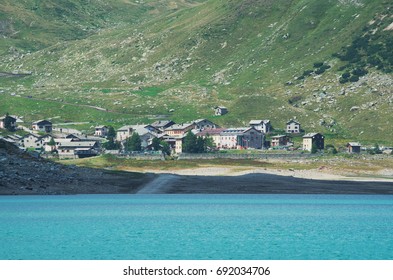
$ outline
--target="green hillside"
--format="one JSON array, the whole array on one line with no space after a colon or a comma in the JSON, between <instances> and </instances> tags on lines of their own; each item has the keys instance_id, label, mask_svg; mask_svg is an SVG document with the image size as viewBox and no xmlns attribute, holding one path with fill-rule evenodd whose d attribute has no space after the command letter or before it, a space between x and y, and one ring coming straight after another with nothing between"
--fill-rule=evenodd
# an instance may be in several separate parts
<instances>
[{"instance_id":1,"label":"green hillside","mask_svg":"<svg viewBox=\"0 0 393 280\"><path fill-rule=\"evenodd\" d=\"M275 128L282 129L288 119L296 117L307 131L322 131L330 137L372 142L391 143L392 108L393 6L388 0L277 0L133 1L129 0L95 1L70 0L66 1L22 1L0 0L6 4L0 6L0 34L3 38L0 44L0 72L27 73L32 75L20 76L0 75L0 112L11 111L15 114L22 114L28 119L35 119L43 114L29 105L32 101L24 97L32 97L48 114L59 115L51 109L54 105L81 108L85 105L96 106L109 111L99 111L100 117L81 120L82 116L70 109L61 113L69 120L101 123L108 119L117 126L131 122L145 122L158 118L170 118L176 121L184 121L204 117L223 125L243 125L251 119L271 119ZM220 117L213 117L213 107L218 105L228 106L230 113Z\"/></svg>"}]
</instances>

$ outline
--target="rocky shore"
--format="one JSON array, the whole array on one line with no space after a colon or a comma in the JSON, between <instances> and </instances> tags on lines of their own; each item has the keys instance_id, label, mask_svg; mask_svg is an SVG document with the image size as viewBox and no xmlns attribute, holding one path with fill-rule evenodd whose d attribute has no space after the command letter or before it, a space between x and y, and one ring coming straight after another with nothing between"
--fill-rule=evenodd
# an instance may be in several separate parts
<instances>
[{"instance_id":1,"label":"rocky shore","mask_svg":"<svg viewBox=\"0 0 393 280\"><path fill-rule=\"evenodd\" d=\"M134 193L145 184L156 176L152 174L125 172L114 172L106 170L101 170L89 168L82 168L74 166L67 166L31 156L30 154L21 151L13 145L1 140L0 141L0 195L8 195L19 194L28 195L81 194L128 193Z\"/></svg>"}]
</instances>

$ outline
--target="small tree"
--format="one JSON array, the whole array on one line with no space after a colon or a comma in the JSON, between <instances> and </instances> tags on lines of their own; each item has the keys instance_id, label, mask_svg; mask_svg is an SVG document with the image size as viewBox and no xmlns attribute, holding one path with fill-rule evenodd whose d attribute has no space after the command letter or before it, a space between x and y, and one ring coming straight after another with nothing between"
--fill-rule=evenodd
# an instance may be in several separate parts
<instances>
[{"instance_id":1,"label":"small tree","mask_svg":"<svg viewBox=\"0 0 393 280\"><path fill-rule=\"evenodd\" d=\"M51 138L47 145L51 146L55 146L56 144L53 137L51 137Z\"/></svg>"},{"instance_id":2,"label":"small tree","mask_svg":"<svg viewBox=\"0 0 393 280\"><path fill-rule=\"evenodd\" d=\"M112 126L109 126L108 129L107 137L108 139L111 138L113 139L116 138L116 132Z\"/></svg>"},{"instance_id":3,"label":"small tree","mask_svg":"<svg viewBox=\"0 0 393 280\"><path fill-rule=\"evenodd\" d=\"M116 132L112 126L109 126L108 129L107 137L108 141L103 144L103 147L108 150L115 150L120 148L120 144L115 141L116 136Z\"/></svg>"},{"instance_id":4,"label":"small tree","mask_svg":"<svg viewBox=\"0 0 393 280\"><path fill-rule=\"evenodd\" d=\"M204 138L205 142L205 152L210 150L210 151L215 149L216 147L212 137L210 137L207 133L205 140Z\"/></svg>"},{"instance_id":5,"label":"small tree","mask_svg":"<svg viewBox=\"0 0 393 280\"><path fill-rule=\"evenodd\" d=\"M113 138L109 138L107 142L103 143L103 148L105 148L107 150L115 150L119 149L119 144L116 142L115 142Z\"/></svg>"},{"instance_id":6,"label":"small tree","mask_svg":"<svg viewBox=\"0 0 393 280\"><path fill-rule=\"evenodd\" d=\"M193 153L196 151L197 137L190 131L189 131L183 140L183 142L182 151L186 153Z\"/></svg>"},{"instance_id":7,"label":"small tree","mask_svg":"<svg viewBox=\"0 0 393 280\"><path fill-rule=\"evenodd\" d=\"M51 147L50 150L50 152L54 152L55 150L56 142L55 142L53 137L52 136L50 140L46 145ZM42 147L42 152L44 152L44 150Z\"/></svg>"},{"instance_id":8,"label":"small tree","mask_svg":"<svg viewBox=\"0 0 393 280\"><path fill-rule=\"evenodd\" d=\"M141 142L142 142L140 137L138 133L134 132L131 137L126 140L125 146L125 150L130 151L141 151L142 149Z\"/></svg>"},{"instance_id":9,"label":"small tree","mask_svg":"<svg viewBox=\"0 0 393 280\"><path fill-rule=\"evenodd\" d=\"M152 148L156 151L162 150L161 149L161 142L156 136L154 139L153 137L152 144Z\"/></svg>"},{"instance_id":10,"label":"small tree","mask_svg":"<svg viewBox=\"0 0 393 280\"><path fill-rule=\"evenodd\" d=\"M162 151L164 154L169 155L171 154L171 150L169 144L167 142L163 141L161 141L161 145Z\"/></svg>"},{"instance_id":11,"label":"small tree","mask_svg":"<svg viewBox=\"0 0 393 280\"><path fill-rule=\"evenodd\" d=\"M195 152L196 153L204 153L206 150L205 143L205 139L202 137L197 137L196 141Z\"/></svg>"}]
</instances>

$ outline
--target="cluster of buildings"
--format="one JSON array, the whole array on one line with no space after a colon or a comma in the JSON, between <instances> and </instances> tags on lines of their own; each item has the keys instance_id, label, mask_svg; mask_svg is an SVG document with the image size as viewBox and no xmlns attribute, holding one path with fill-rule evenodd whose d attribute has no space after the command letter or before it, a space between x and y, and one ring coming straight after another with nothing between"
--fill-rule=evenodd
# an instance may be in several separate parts
<instances>
[{"instance_id":1,"label":"cluster of buildings","mask_svg":"<svg viewBox=\"0 0 393 280\"><path fill-rule=\"evenodd\" d=\"M32 122L31 129L23 128L29 132L23 136L17 134L5 136L5 139L24 149L29 150L48 152L48 153L56 151L60 159L69 158L80 158L94 156L100 154L101 150L101 146L100 144L103 138L91 136L57 133L53 131L53 127L51 122L47 120L38 120L40 121ZM11 119L11 125L15 128L17 128L17 118L13 116L9 116ZM5 116L0 118L0 128L4 128L4 122Z\"/></svg>"},{"instance_id":2,"label":"cluster of buildings","mask_svg":"<svg viewBox=\"0 0 393 280\"><path fill-rule=\"evenodd\" d=\"M147 150L152 149L153 138L157 138L168 143L174 153L178 154L182 152L183 140L189 131L202 138L208 137L211 138L217 150L236 149L291 149L293 146L290 135L302 133L301 124L295 120L291 120L286 123L286 134L280 135L271 135L273 129L270 120L251 120L248 125L243 127L223 128L209 120L205 119L200 119L184 123L176 123L170 120L159 120L151 124L145 125L127 125L120 128L116 131L116 140L123 148L126 141L136 132L140 136L142 149ZM48 152L56 151L60 158L80 158L98 155L102 152L101 148L101 144L108 135L109 127L104 125L95 127L94 135L89 136L76 134L64 134L53 131L52 123L47 120L40 120L32 123L30 132L24 136L12 135L7 136L8 140L13 142L20 147ZM320 133L308 133L303 136L303 142L302 149L308 151L312 151L313 147L323 151L324 147L324 136ZM352 153L360 152L360 144L356 143L348 143L348 151ZM0 117L0 128L4 128L4 117ZM12 125L16 126L17 117L11 117Z\"/></svg>"}]
</instances>

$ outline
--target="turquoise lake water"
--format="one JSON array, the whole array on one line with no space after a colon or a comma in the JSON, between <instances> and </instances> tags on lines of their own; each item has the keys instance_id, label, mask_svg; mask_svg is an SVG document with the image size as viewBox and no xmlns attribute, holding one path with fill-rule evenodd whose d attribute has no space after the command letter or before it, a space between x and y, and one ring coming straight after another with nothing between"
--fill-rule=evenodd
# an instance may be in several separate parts
<instances>
[{"instance_id":1,"label":"turquoise lake water","mask_svg":"<svg viewBox=\"0 0 393 280\"><path fill-rule=\"evenodd\" d=\"M59 259L63 260L78 259L115 259L153 260L162 259L195 259L199 260L220 259L264 259L287 260L369 259L374 260L393 259L393 196L364 195L79 195L77 196L0 196L0 259Z\"/></svg>"}]
</instances>

